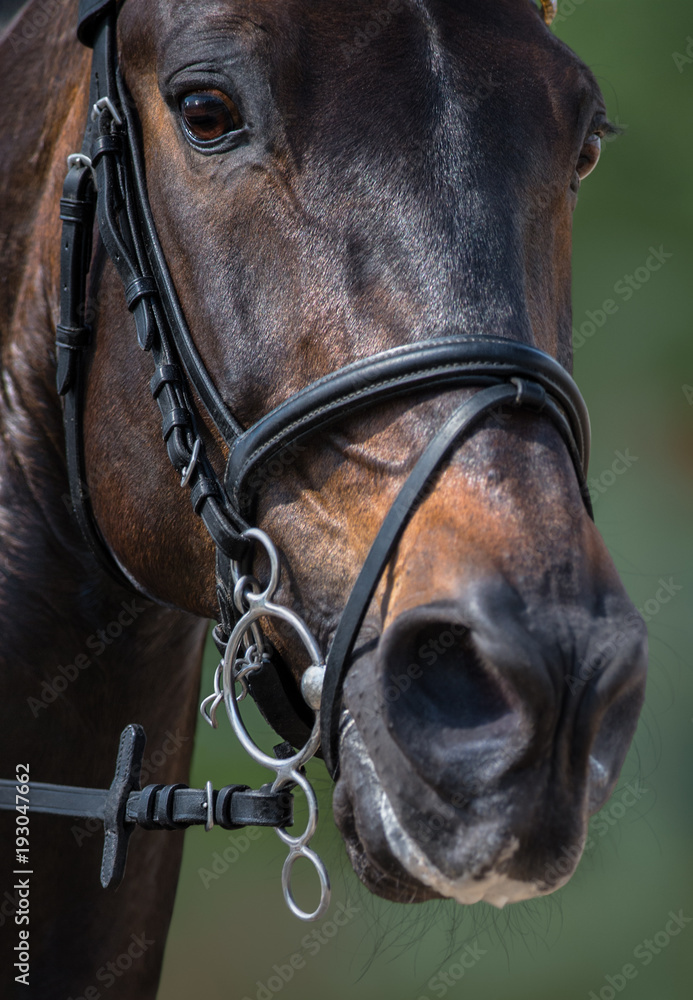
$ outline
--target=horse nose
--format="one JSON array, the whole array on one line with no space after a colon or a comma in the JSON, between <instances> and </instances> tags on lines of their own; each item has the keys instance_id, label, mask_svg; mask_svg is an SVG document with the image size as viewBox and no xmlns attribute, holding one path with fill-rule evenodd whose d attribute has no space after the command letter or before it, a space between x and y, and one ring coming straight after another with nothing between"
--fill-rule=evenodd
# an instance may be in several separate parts
<instances>
[{"instance_id":1,"label":"horse nose","mask_svg":"<svg viewBox=\"0 0 693 1000\"><path fill-rule=\"evenodd\" d=\"M405 611L388 627L381 640L379 681L381 685L380 696L386 723L392 737L420 775L444 799L461 806L460 798L473 797L479 785L492 783L524 756L532 736L531 717L518 693L498 665L481 654L476 643L473 628L459 620L445 607L428 606Z\"/></svg>"},{"instance_id":2,"label":"horse nose","mask_svg":"<svg viewBox=\"0 0 693 1000\"><path fill-rule=\"evenodd\" d=\"M631 681L631 663L639 657L621 649L620 664L609 683L589 676L574 684L565 683L579 677L579 664L600 630L612 631L608 622L597 623L586 609L529 610L511 586L500 580L469 587L462 602L425 605L402 612L385 630L380 644L378 678L383 715L390 735L425 782L443 799L458 807L509 782L511 772L526 774L533 764L541 767L552 757L584 760L582 780L589 782L590 753L603 744L602 723ZM593 754L591 765L595 774L610 777L622 762L607 756L595 770ZM599 670L607 674L612 667L603 656Z\"/></svg>"}]
</instances>

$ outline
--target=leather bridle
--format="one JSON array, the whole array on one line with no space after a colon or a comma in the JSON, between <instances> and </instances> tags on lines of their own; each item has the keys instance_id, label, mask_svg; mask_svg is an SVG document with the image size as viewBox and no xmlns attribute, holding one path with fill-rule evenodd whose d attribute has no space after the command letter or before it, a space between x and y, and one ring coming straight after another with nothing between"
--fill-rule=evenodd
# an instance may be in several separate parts
<instances>
[{"instance_id":1,"label":"leather bridle","mask_svg":"<svg viewBox=\"0 0 693 1000\"><path fill-rule=\"evenodd\" d=\"M157 234L148 200L139 119L118 69L116 43L117 0L81 0L78 37L93 50L89 114L81 152L71 157L61 201L61 316L56 335L58 392L63 396L68 467L73 507L83 533L100 565L126 586L133 586L102 538L85 485L82 421L86 354L92 343L92 331L83 321L95 213L102 242L123 283L128 308L134 314L138 343L155 361L150 389L159 406L168 455L215 544L219 623L214 633L220 649L228 652L229 636L235 652L256 636L255 663L246 658L244 678L232 662L226 671L226 688L243 679L270 722L296 745L310 730L310 717L295 685L275 673L259 635L258 584L247 576L256 542L270 541L251 526L258 474L270 459L299 440L376 403L436 391L469 387L478 390L455 410L426 446L386 517L348 599L325 662L314 662L310 683L302 695L320 716L319 733L311 737L313 754L320 741L327 768L334 777L338 769L338 731L342 689L357 636L382 573L416 505L455 445L486 416L503 406L545 414L562 435L575 468L586 509L592 515L585 481L589 452L590 427L586 406L574 381L554 358L535 348L500 337L453 334L394 348L337 370L299 391L245 430L229 410L201 358L183 314ZM193 393L198 396L229 451L225 472L218 475L207 456L194 414ZM293 762L288 784L304 764L290 747L282 752ZM225 695L219 671L212 713ZM263 597L265 612L271 606L269 589ZM284 609L296 628L297 615ZM248 618L255 597L256 613Z\"/></svg>"},{"instance_id":2,"label":"leather bridle","mask_svg":"<svg viewBox=\"0 0 693 1000\"><path fill-rule=\"evenodd\" d=\"M248 561L252 544L246 536L253 500L252 475L284 448L346 416L380 401L424 392L469 386L482 389L455 412L427 447L384 522L346 606L329 653L322 702L322 751L331 774L337 771L336 738L341 689L354 642L381 573L421 493L460 437L486 414L505 405L542 411L553 421L568 446L588 511L589 497L585 484L589 445L589 421L585 404L573 380L553 358L537 349L504 338L447 336L394 348L344 367L301 390L245 431L234 418L205 367L188 328L171 279L148 202L139 123L116 64L116 0L84 0L80 5L79 40L93 47L90 112L81 153L71 158L60 208L63 222L61 320L57 329L58 391L64 398L68 463L74 508L87 541L103 568L131 587L100 534L86 490L81 432L85 354L92 341L92 332L81 320L89 262L94 204L101 238L123 282L128 306L134 315L139 346L153 355L155 370L149 387L160 408L168 456L190 490L193 509L202 519L216 546L220 628L216 637L226 640L236 618L230 563ZM198 395L229 451L223 483L208 459L193 415L192 390Z\"/></svg>"}]
</instances>

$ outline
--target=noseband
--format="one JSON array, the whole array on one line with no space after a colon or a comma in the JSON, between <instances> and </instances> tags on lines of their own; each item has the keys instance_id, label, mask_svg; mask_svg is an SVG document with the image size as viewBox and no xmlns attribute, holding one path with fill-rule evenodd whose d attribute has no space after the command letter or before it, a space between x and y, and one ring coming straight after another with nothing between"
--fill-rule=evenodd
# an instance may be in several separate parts
<instances>
[{"instance_id":1,"label":"noseband","mask_svg":"<svg viewBox=\"0 0 693 1000\"><path fill-rule=\"evenodd\" d=\"M278 831L291 850L283 873L288 903L300 917L313 916L299 911L289 889L291 868L299 855L316 863L326 897L327 874L308 846L318 816L314 796L302 768L320 747L331 776L338 772L338 735L342 690L356 639L385 566L421 498L455 446L487 416L503 406L547 415L561 435L571 456L587 511L592 516L586 484L590 433L587 409L574 381L554 359L538 349L500 337L450 335L398 347L348 365L305 387L245 430L236 422L206 369L187 326L158 237L148 201L139 120L116 64L116 0L81 0L78 36L93 49L90 111L81 152L70 157L61 203L61 317L56 336L58 392L63 396L69 476L74 509L86 539L102 567L127 586L131 586L102 538L85 487L82 418L86 352L92 341L92 331L82 320L90 261L94 212L103 244L123 283L128 307L134 315L139 346L153 356L155 369L150 388L160 408L167 453L215 544L219 621L214 635L224 658L215 675L215 693L201 705L205 718L215 726L217 706L223 701L240 740L256 760L277 772L273 789L300 785L309 799L310 817L304 837L291 837L283 828ZM385 400L459 388L478 390L456 409L427 444L385 518L348 599L326 659L304 622L292 611L272 601L279 579L279 560L271 540L251 524L257 489L267 462L300 440ZM259 624L266 617L280 617L298 632L312 662L302 679L303 704L286 668L275 667ZM276 760L258 750L241 723L237 704L249 689L268 718L294 745L281 744ZM194 415L193 390L198 396L229 450L223 478L212 468ZM249 573L256 545L265 548L270 562L270 580L263 590Z\"/></svg>"}]
</instances>

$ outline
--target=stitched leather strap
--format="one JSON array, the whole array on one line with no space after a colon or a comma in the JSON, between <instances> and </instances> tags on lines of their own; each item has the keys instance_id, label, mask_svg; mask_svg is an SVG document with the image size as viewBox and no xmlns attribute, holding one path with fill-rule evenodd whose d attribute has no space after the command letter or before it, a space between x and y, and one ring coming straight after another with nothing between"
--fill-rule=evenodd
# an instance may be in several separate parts
<instances>
[{"instance_id":1,"label":"stitched leather strap","mask_svg":"<svg viewBox=\"0 0 693 1000\"><path fill-rule=\"evenodd\" d=\"M561 413L554 407L548 407L544 387L537 383L522 383L517 384L508 382L481 390L459 407L433 437L418 460L391 507L374 541L348 599L327 657L321 704L321 743L324 760L331 775L336 778L338 770L339 719L341 708L341 695L353 648L373 595L387 563L408 522L416 509L418 500L456 443L486 414L504 404L533 409L538 412L545 409L553 419Z\"/></svg>"},{"instance_id":2,"label":"stitched leather strap","mask_svg":"<svg viewBox=\"0 0 693 1000\"><path fill-rule=\"evenodd\" d=\"M57 390L64 399L64 418L67 469L73 509L82 534L100 567L121 585L131 590L131 584L122 572L105 543L96 522L90 500L85 471L82 433L85 367L85 354L91 344L92 332L86 321L87 281L91 260L92 234L96 201L89 155L95 127L88 118L81 154L71 157L60 204L62 221L61 248L60 322L56 328ZM90 91L90 105L102 96L100 87L107 77L104 60L109 24L97 21L98 33L104 38L98 53L94 53Z\"/></svg>"},{"instance_id":3,"label":"stitched leather strap","mask_svg":"<svg viewBox=\"0 0 693 1000\"><path fill-rule=\"evenodd\" d=\"M216 427L224 440L229 444L242 433L242 429L227 407L206 368L194 342L181 307L158 237L147 194L146 179L139 122L134 111L133 101L127 93L120 75L118 81L121 104L127 125L133 190L138 206L139 218L151 270L155 278L160 299L165 315L167 327L175 341L175 347L187 375Z\"/></svg>"},{"instance_id":4,"label":"stitched leather strap","mask_svg":"<svg viewBox=\"0 0 693 1000\"><path fill-rule=\"evenodd\" d=\"M563 409L569 425L569 437L577 444L577 462L585 474L589 459L590 426L586 406L574 381L556 360L536 348L503 338L456 335L398 347L342 368L300 391L258 421L232 445L225 475L225 487L233 503L247 515L251 509L254 494L253 473L279 451L296 440L362 408L387 399L425 391L469 386L481 387L517 376L537 380Z\"/></svg>"}]
</instances>

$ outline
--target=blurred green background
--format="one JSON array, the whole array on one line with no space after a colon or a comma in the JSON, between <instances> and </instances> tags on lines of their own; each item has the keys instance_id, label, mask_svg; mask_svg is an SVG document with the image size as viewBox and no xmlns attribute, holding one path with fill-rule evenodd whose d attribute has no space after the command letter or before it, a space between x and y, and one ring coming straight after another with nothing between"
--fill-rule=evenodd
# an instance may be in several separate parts
<instances>
[{"instance_id":1,"label":"blurred green background","mask_svg":"<svg viewBox=\"0 0 693 1000\"><path fill-rule=\"evenodd\" d=\"M281 899L280 874L285 850L273 832L264 830L252 844L236 833L189 831L160 994L161 1000L203 995L211 1000L278 997L282 1000L469 997L479 1000L588 1000L591 993L605 1000L624 993L631 1000L689 1000L693 978L693 922L672 938L665 930L671 910L693 918L693 683L691 677L691 606L693 447L693 347L691 343L693 180L693 6L689 0L558 0L562 16L554 29L593 67L607 98L610 113L625 134L606 145L598 172L583 187L575 220L574 307L576 338L575 373L590 408L594 432L591 475L604 491L596 496L595 517L635 604L648 613L651 657L647 704L617 792L592 825L592 843L570 884L551 897L497 911L483 903L468 909L446 902L406 908L370 897L350 870L330 815L331 786L319 761L310 768L321 797L322 822L315 845L330 867L335 904L347 902L355 907L337 933L328 915L318 938L289 914ZM265 779L236 748L227 723L216 734L200 724L192 782ZM590 318L610 298L619 308L588 337ZM617 450L638 458L622 476L609 474ZM276 976L296 952L306 961L287 983ZM646 269L651 246L670 255L657 271ZM655 601L661 578L673 585L674 594L665 605ZM619 282L643 268L628 301ZM228 847L231 862L212 871L213 855ZM210 691L214 658L209 650L203 690ZM637 780L639 798L625 794L626 784ZM633 952L648 938L658 950ZM636 970L634 979L622 975L624 964Z\"/></svg>"}]
</instances>

